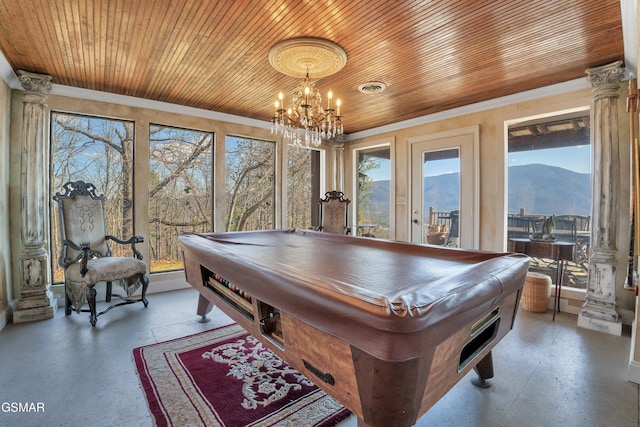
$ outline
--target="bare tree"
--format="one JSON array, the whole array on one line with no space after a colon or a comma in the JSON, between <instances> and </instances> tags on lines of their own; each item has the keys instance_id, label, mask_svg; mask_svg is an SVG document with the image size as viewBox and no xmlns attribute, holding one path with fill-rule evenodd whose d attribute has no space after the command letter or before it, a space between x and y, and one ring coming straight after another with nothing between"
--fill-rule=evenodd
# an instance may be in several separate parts
<instances>
[{"instance_id":1,"label":"bare tree","mask_svg":"<svg viewBox=\"0 0 640 427\"><path fill-rule=\"evenodd\" d=\"M52 141L54 164L63 172L58 176L54 176L54 182L58 189L65 181L82 179L92 183L104 193L110 206L117 206L120 211L115 217L119 222L110 221L109 228L112 233L127 237L133 233L132 216L134 123L132 122L55 113L52 117L54 139ZM114 218L113 214L106 218Z\"/></svg>"},{"instance_id":2,"label":"bare tree","mask_svg":"<svg viewBox=\"0 0 640 427\"><path fill-rule=\"evenodd\" d=\"M275 143L256 140L228 137L226 144L227 149L225 158L226 172L227 205L226 226L227 231L266 229L273 228L274 224L274 210L273 201L274 195Z\"/></svg>"},{"instance_id":3,"label":"bare tree","mask_svg":"<svg viewBox=\"0 0 640 427\"><path fill-rule=\"evenodd\" d=\"M312 192L313 184L312 179L311 150L292 148L288 152L287 185L287 206L288 226L294 228L308 228L313 225L311 219L311 213L312 209L317 209L318 200L312 200Z\"/></svg>"},{"instance_id":4,"label":"bare tree","mask_svg":"<svg viewBox=\"0 0 640 427\"><path fill-rule=\"evenodd\" d=\"M149 184L150 204L149 219L151 236L150 241L152 259L158 262L162 261L165 265L179 264L181 260L178 242L178 235L183 232L197 232L210 231L212 226L212 161L213 133L153 125L150 128L150 171Z\"/></svg>"}]
</instances>

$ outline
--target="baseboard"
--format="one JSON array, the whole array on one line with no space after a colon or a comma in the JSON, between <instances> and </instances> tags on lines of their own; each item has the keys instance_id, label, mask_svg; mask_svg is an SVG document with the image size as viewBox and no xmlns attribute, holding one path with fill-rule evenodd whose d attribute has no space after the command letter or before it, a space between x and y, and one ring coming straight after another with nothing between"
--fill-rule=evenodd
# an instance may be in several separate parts
<instances>
[{"instance_id":1,"label":"baseboard","mask_svg":"<svg viewBox=\"0 0 640 427\"><path fill-rule=\"evenodd\" d=\"M175 280L164 280L152 281L148 289L147 294L151 294L176 290L188 288L192 287L186 281L182 273L182 278Z\"/></svg>"},{"instance_id":2,"label":"baseboard","mask_svg":"<svg viewBox=\"0 0 640 427\"><path fill-rule=\"evenodd\" d=\"M636 361L637 358L635 353L636 347L636 331L637 323L633 321L632 328L630 351L629 363L627 376L627 380L635 383L640 385L640 362ZM640 357L640 355L637 356Z\"/></svg>"},{"instance_id":3,"label":"baseboard","mask_svg":"<svg viewBox=\"0 0 640 427\"><path fill-rule=\"evenodd\" d=\"M6 307L0 307L0 331L4 330L3 329L10 321L11 312L8 306L4 306Z\"/></svg>"},{"instance_id":4,"label":"baseboard","mask_svg":"<svg viewBox=\"0 0 640 427\"><path fill-rule=\"evenodd\" d=\"M563 287L560 294L560 310L561 312L579 315L585 302L586 291L582 289ZM633 310L617 308L617 310L623 325L632 325L635 319L635 314ZM555 288L552 286L549 300L548 309L553 310L555 294Z\"/></svg>"}]
</instances>

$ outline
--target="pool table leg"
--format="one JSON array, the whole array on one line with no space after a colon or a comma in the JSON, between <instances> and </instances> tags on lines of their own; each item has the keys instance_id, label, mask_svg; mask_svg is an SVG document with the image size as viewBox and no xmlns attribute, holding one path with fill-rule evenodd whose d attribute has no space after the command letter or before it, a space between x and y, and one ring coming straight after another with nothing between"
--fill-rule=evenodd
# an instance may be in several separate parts
<instances>
[{"instance_id":1,"label":"pool table leg","mask_svg":"<svg viewBox=\"0 0 640 427\"><path fill-rule=\"evenodd\" d=\"M210 312L213 308L214 304L207 299L201 294L199 296L197 311L197 315L202 316L198 322L203 323L209 322L212 319L207 318L206 314Z\"/></svg>"},{"instance_id":2,"label":"pool table leg","mask_svg":"<svg viewBox=\"0 0 640 427\"><path fill-rule=\"evenodd\" d=\"M480 388L487 388L491 387L491 383L487 380L494 377L494 374L492 358L492 354L490 351L483 359L478 362L474 369L478 376L478 378L473 378L471 381L474 385Z\"/></svg>"},{"instance_id":3,"label":"pool table leg","mask_svg":"<svg viewBox=\"0 0 640 427\"><path fill-rule=\"evenodd\" d=\"M372 427L371 425L364 422L364 420L359 417L357 419L357 427Z\"/></svg>"}]
</instances>

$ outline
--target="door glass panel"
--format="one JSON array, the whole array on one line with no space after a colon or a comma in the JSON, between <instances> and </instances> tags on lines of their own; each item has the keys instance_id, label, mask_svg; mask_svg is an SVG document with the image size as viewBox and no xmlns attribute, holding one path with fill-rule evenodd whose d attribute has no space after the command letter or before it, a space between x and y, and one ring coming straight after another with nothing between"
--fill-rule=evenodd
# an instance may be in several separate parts
<instances>
[{"instance_id":1,"label":"door glass panel","mask_svg":"<svg viewBox=\"0 0 640 427\"><path fill-rule=\"evenodd\" d=\"M444 150L423 152L422 161L423 203L422 210L423 216L422 221L424 225L423 236L423 243L454 247L460 247L460 223L459 219L460 205L460 152L458 148Z\"/></svg>"}]
</instances>

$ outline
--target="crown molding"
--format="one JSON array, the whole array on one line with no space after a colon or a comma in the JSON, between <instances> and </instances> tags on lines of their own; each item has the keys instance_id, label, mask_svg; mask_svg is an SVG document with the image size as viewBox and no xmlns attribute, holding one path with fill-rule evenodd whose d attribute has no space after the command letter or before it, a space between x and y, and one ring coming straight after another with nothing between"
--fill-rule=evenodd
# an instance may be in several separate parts
<instances>
[{"instance_id":1,"label":"crown molding","mask_svg":"<svg viewBox=\"0 0 640 427\"><path fill-rule=\"evenodd\" d=\"M15 89L22 90L22 86L17 75L13 70L11 66L2 52L0 52L0 77L11 89Z\"/></svg>"},{"instance_id":2,"label":"crown molding","mask_svg":"<svg viewBox=\"0 0 640 427\"><path fill-rule=\"evenodd\" d=\"M175 104L130 96L62 85L53 84L51 93L57 95L89 100L103 102L111 103L172 113L181 114L237 124L250 126L259 128L270 129L270 122L219 112Z\"/></svg>"},{"instance_id":3,"label":"crown molding","mask_svg":"<svg viewBox=\"0 0 640 427\"><path fill-rule=\"evenodd\" d=\"M639 42L638 37L638 21L640 18L638 14L638 0L620 0L624 49L625 69L626 79L632 79L637 78L637 66L638 46Z\"/></svg>"},{"instance_id":4,"label":"crown molding","mask_svg":"<svg viewBox=\"0 0 640 427\"><path fill-rule=\"evenodd\" d=\"M540 88L501 97L444 111L399 122L346 135L346 140L348 141L395 131L457 117L484 111L523 102L574 91L591 88L586 78L581 78Z\"/></svg>"}]
</instances>

